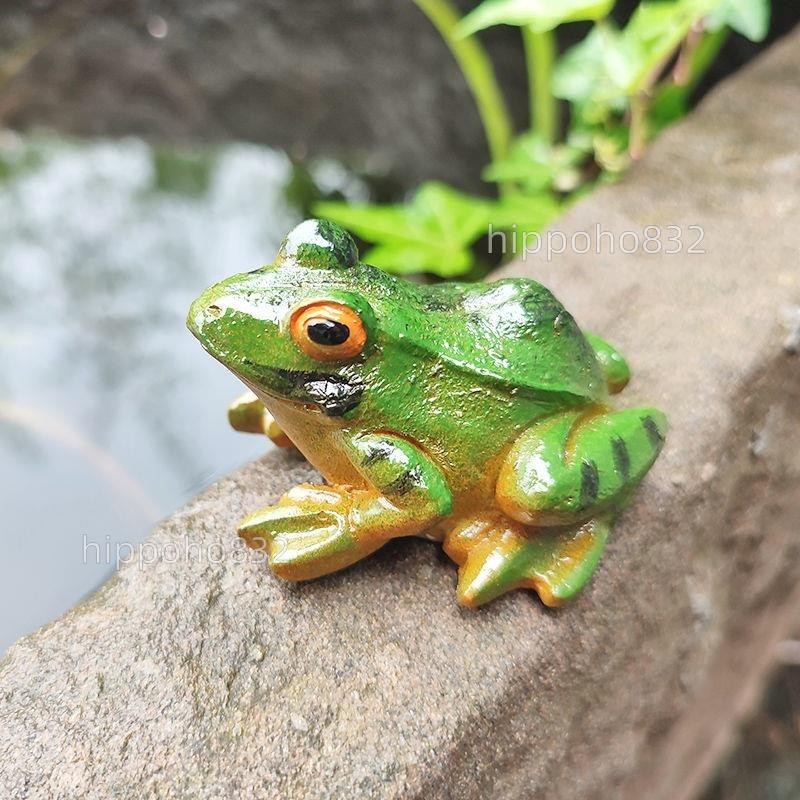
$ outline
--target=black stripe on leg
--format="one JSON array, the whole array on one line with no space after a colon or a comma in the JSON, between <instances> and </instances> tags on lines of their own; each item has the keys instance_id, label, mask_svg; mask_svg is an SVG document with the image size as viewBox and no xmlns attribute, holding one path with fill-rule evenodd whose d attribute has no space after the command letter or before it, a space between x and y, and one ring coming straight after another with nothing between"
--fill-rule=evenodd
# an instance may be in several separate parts
<instances>
[{"instance_id":1,"label":"black stripe on leg","mask_svg":"<svg viewBox=\"0 0 800 800\"><path fill-rule=\"evenodd\" d=\"M581 470L580 508L585 509L591 506L597 498L599 491L599 475L597 466L595 462L591 460L582 460Z\"/></svg>"},{"instance_id":2,"label":"black stripe on leg","mask_svg":"<svg viewBox=\"0 0 800 800\"><path fill-rule=\"evenodd\" d=\"M419 470L415 467L405 471L383 488L383 493L388 496L394 495L401 496L406 494L421 485Z\"/></svg>"},{"instance_id":3,"label":"black stripe on leg","mask_svg":"<svg viewBox=\"0 0 800 800\"><path fill-rule=\"evenodd\" d=\"M390 444L383 442L378 442L371 445L369 450L364 456L361 462L362 467L368 467L373 465L378 462L384 461L390 458L394 448Z\"/></svg>"},{"instance_id":4,"label":"black stripe on leg","mask_svg":"<svg viewBox=\"0 0 800 800\"><path fill-rule=\"evenodd\" d=\"M656 450L660 449L664 442L664 437L659 429L657 424L653 418L649 415L641 418L641 423L647 435L651 445Z\"/></svg>"},{"instance_id":5,"label":"black stripe on leg","mask_svg":"<svg viewBox=\"0 0 800 800\"><path fill-rule=\"evenodd\" d=\"M624 440L621 436L614 436L611 440L612 449L615 466L617 472L622 478L624 483L628 481L630 474L631 461L629 452L626 444Z\"/></svg>"}]
</instances>

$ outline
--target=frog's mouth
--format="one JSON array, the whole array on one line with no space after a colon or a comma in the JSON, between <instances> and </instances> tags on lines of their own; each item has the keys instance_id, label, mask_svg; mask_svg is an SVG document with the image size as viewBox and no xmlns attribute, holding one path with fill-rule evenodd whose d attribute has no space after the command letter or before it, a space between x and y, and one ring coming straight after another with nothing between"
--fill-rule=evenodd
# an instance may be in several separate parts
<instances>
[{"instance_id":1,"label":"frog's mouth","mask_svg":"<svg viewBox=\"0 0 800 800\"><path fill-rule=\"evenodd\" d=\"M324 374L251 364L246 364L257 376L256 383L259 389L281 400L288 400L306 406L308 410L315 410L332 417L342 416L358 406L364 393L365 386L357 375L346 376L335 374Z\"/></svg>"}]
</instances>

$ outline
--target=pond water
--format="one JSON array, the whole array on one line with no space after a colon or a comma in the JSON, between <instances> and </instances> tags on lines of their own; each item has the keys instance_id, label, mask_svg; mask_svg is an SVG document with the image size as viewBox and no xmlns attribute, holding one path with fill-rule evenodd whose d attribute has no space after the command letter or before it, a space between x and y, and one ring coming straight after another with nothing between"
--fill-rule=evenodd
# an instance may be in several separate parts
<instances>
[{"instance_id":1,"label":"pond water","mask_svg":"<svg viewBox=\"0 0 800 800\"><path fill-rule=\"evenodd\" d=\"M224 408L243 387L206 354L183 326L188 303L207 285L223 277L271 261L282 235L299 217L282 198L291 166L283 154L254 146L233 145L199 154L159 153L138 140L66 142L0 133L0 466L2 509L0 528L0 654L20 636L59 615L102 583L113 571L118 555L143 540L153 524L221 475L264 452L270 445L263 439L235 433L228 428Z\"/></svg>"}]
</instances>

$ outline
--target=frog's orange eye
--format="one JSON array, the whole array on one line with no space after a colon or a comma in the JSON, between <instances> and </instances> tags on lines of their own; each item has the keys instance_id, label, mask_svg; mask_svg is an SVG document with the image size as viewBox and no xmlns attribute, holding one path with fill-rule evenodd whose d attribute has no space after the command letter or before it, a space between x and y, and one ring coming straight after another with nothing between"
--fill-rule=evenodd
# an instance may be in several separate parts
<instances>
[{"instance_id":1,"label":"frog's orange eye","mask_svg":"<svg viewBox=\"0 0 800 800\"><path fill-rule=\"evenodd\" d=\"M290 330L293 339L305 354L315 359L323 361L345 360L354 358L360 354L366 344L367 334L361 319L355 311L345 305L331 301L320 301L297 309L291 317Z\"/></svg>"}]
</instances>

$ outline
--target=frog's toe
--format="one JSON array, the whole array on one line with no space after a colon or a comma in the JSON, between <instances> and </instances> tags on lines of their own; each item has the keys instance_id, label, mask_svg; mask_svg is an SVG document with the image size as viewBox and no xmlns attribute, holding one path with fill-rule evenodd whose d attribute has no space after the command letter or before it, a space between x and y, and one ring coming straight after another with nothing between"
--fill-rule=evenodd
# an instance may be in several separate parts
<instances>
[{"instance_id":1,"label":"frog's toe","mask_svg":"<svg viewBox=\"0 0 800 800\"><path fill-rule=\"evenodd\" d=\"M239 526L239 534L249 546L268 553L270 569L279 577L293 581L308 580L342 569L378 549L390 537L359 529L358 521L370 515L356 512L363 511L364 504L373 499L373 494L363 491L359 492L343 486L321 486L302 484L288 491L276 505L263 508L250 515Z\"/></svg>"},{"instance_id":2,"label":"frog's toe","mask_svg":"<svg viewBox=\"0 0 800 800\"><path fill-rule=\"evenodd\" d=\"M460 566L456 600L465 607L477 607L519 586L524 576L521 571L520 556L526 537L523 526L502 515L485 514L476 516L464 521L446 537L443 545L446 553Z\"/></svg>"},{"instance_id":3,"label":"frog's toe","mask_svg":"<svg viewBox=\"0 0 800 800\"><path fill-rule=\"evenodd\" d=\"M308 580L334 571L349 563L347 556L354 548L354 543L347 529L345 520L334 514L321 514L311 521L307 529L295 531L284 531L273 536L269 550L269 565L274 574L286 580Z\"/></svg>"},{"instance_id":4,"label":"frog's toe","mask_svg":"<svg viewBox=\"0 0 800 800\"><path fill-rule=\"evenodd\" d=\"M299 533L328 526L328 517L333 507L342 502L342 492L333 487L302 484L292 488L280 498L277 504L259 509L244 519L238 527L238 532L248 544L256 549L268 549L268 545L278 536L294 533Z\"/></svg>"},{"instance_id":5,"label":"frog's toe","mask_svg":"<svg viewBox=\"0 0 800 800\"><path fill-rule=\"evenodd\" d=\"M317 522L318 513L308 512L297 506L275 505L260 509L242 520L238 527L238 533L245 540L247 544L255 549L267 549L272 540L281 533L306 530Z\"/></svg>"},{"instance_id":6,"label":"frog's toe","mask_svg":"<svg viewBox=\"0 0 800 800\"><path fill-rule=\"evenodd\" d=\"M449 556L460 565L457 598L459 603L467 607L477 607L514 589L525 588L535 589L544 605L555 607L577 594L593 574L603 550L610 525L606 519L592 520L577 528L532 531L506 517L484 515L465 521L445 539L444 547Z\"/></svg>"},{"instance_id":7,"label":"frog's toe","mask_svg":"<svg viewBox=\"0 0 800 800\"><path fill-rule=\"evenodd\" d=\"M337 551L347 546L346 518L324 506L311 508L307 505L294 505L287 494L278 505L260 509L243 520L238 529L239 534L251 548L267 552L271 569L277 576L290 580L302 580L318 576L332 570L323 566L323 562L328 563Z\"/></svg>"},{"instance_id":8,"label":"frog's toe","mask_svg":"<svg viewBox=\"0 0 800 800\"><path fill-rule=\"evenodd\" d=\"M579 593L592 577L602 555L611 526L610 519L604 516L593 519L578 527L542 531L531 537L526 545L524 570L527 578L521 585L535 589L544 604L551 607L559 606Z\"/></svg>"}]
</instances>

